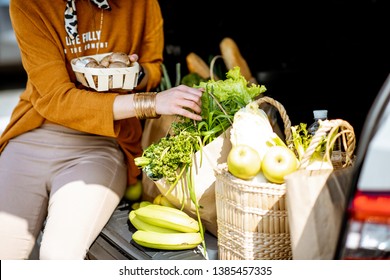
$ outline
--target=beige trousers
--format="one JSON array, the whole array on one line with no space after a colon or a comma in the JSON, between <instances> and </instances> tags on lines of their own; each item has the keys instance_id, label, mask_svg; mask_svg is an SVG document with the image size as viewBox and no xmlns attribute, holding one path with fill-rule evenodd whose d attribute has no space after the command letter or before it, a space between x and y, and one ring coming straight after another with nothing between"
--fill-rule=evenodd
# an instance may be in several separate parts
<instances>
[{"instance_id":1,"label":"beige trousers","mask_svg":"<svg viewBox=\"0 0 390 280\"><path fill-rule=\"evenodd\" d=\"M123 196L126 186L127 176L123 153L114 139L84 133L53 124L45 124L40 128L26 133L10 141L0 156L0 259L28 259L39 235L43 231L39 255L39 259L84 259L89 248L107 222Z\"/></svg>"}]
</instances>

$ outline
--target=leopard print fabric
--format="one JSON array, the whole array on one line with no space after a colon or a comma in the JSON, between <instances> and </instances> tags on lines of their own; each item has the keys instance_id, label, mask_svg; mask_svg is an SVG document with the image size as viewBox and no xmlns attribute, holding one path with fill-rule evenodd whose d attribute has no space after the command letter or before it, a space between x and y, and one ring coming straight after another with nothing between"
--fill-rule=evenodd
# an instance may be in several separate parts
<instances>
[{"instance_id":1,"label":"leopard print fabric","mask_svg":"<svg viewBox=\"0 0 390 280\"><path fill-rule=\"evenodd\" d=\"M75 0L67 0L66 7L64 15L65 15L65 28L67 32L69 37L73 40L77 37L78 33L77 26L77 20L76 5ZM110 10L111 9L108 3L108 0L91 0L91 2L95 4L98 7L102 9Z\"/></svg>"}]
</instances>

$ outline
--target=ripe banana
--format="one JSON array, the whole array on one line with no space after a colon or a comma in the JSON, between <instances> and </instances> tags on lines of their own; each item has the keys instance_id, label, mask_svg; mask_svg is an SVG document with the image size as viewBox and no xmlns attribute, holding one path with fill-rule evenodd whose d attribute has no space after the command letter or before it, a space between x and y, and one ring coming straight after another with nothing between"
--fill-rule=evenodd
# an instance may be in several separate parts
<instances>
[{"instance_id":1,"label":"ripe banana","mask_svg":"<svg viewBox=\"0 0 390 280\"><path fill-rule=\"evenodd\" d=\"M147 205L152 204L152 202L148 201L142 201L140 202L133 202L135 203L131 204L131 208L134 210L139 209L137 208L143 207Z\"/></svg>"},{"instance_id":2,"label":"ripe banana","mask_svg":"<svg viewBox=\"0 0 390 280\"><path fill-rule=\"evenodd\" d=\"M131 208L134 210L140 207L140 203L138 202L133 202L135 203L131 204Z\"/></svg>"},{"instance_id":3,"label":"ripe banana","mask_svg":"<svg viewBox=\"0 0 390 280\"><path fill-rule=\"evenodd\" d=\"M143 207L151 204L153 203L149 201L141 201L139 207Z\"/></svg>"},{"instance_id":4,"label":"ripe banana","mask_svg":"<svg viewBox=\"0 0 390 280\"><path fill-rule=\"evenodd\" d=\"M155 211L164 211L175 214L180 215L187 217L189 216L188 214L181 210L177 208L170 207L156 204L152 203L149 205L147 205L149 210L150 209L151 209Z\"/></svg>"},{"instance_id":5,"label":"ripe banana","mask_svg":"<svg viewBox=\"0 0 390 280\"><path fill-rule=\"evenodd\" d=\"M147 223L142 220L138 218L134 210L131 210L129 214L129 219L132 224L137 230L141 230L154 232L167 233L179 233L179 231L167 228L162 227Z\"/></svg>"},{"instance_id":6,"label":"ripe banana","mask_svg":"<svg viewBox=\"0 0 390 280\"><path fill-rule=\"evenodd\" d=\"M159 205L160 205L162 194L159 194L154 198L153 203Z\"/></svg>"},{"instance_id":7,"label":"ripe banana","mask_svg":"<svg viewBox=\"0 0 390 280\"><path fill-rule=\"evenodd\" d=\"M154 198L153 203L155 204L171 207L176 208L175 205L174 205L169 201L167 197L166 198L163 194L159 194Z\"/></svg>"},{"instance_id":8,"label":"ripe banana","mask_svg":"<svg viewBox=\"0 0 390 280\"><path fill-rule=\"evenodd\" d=\"M183 233L185 232L177 233L168 233L150 232L141 230L137 230L132 236L132 239L138 244L145 247L164 250L178 250L193 249L202 242L202 238L200 232L192 233Z\"/></svg>"},{"instance_id":9,"label":"ripe banana","mask_svg":"<svg viewBox=\"0 0 390 280\"><path fill-rule=\"evenodd\" d=\"M172 229L177 230L183 232L199 232L199 225L198 221L191 217L187 214L181 210L174 208L166 206L151 204L134 210L137 217L145 222L158 226Z\"/></svg>"}]
</instances>

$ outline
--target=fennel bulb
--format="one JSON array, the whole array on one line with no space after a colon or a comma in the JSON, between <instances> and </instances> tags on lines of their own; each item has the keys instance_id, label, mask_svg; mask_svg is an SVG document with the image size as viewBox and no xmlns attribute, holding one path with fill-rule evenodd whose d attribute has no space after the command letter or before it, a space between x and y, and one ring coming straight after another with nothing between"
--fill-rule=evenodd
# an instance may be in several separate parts
<instances>
[{"instance_id":1,"label":"fennel bulb","mask_svg":"<svg viewBox=\"0 0 390 280\"><path fill-rule=\"evenodd\" d=\"M274 132L268 117L264 110L260 109L258 104L256 101L252 101L244 107L237 111L234 115L230 138L231 143L233 147L242 144L248 145L257 151L262 161L265 154L271 146L286 146L282 139Z\"/></svg>"}]
</instances>

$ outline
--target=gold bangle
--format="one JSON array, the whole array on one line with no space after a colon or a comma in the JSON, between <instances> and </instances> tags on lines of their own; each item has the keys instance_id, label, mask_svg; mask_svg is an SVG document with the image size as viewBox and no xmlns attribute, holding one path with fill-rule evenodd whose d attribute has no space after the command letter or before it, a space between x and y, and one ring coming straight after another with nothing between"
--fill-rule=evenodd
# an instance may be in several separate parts
<instances>
[{"instance_id":1,"label":"gold bangle","mask_svg":"<svg viewBox=\"0 0 390 280\"><path fill-rule=\"evenodd\" d=\"M160 115L156 113L156 96L157 92L151 92L147 93L135 93L134 96L133 100L135 115L138 119L157 118L161 117L160 116Z\"/></svg>"}]
</instances>

